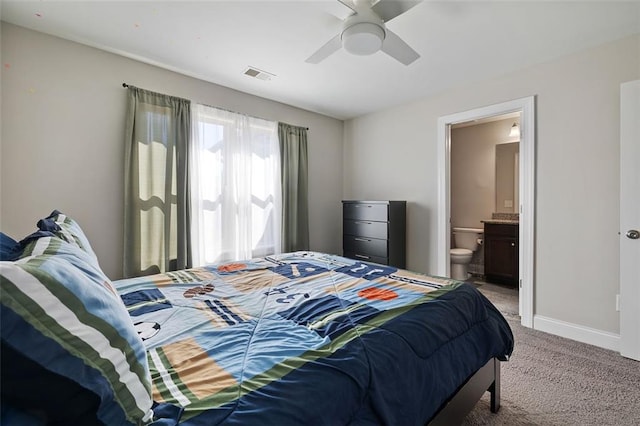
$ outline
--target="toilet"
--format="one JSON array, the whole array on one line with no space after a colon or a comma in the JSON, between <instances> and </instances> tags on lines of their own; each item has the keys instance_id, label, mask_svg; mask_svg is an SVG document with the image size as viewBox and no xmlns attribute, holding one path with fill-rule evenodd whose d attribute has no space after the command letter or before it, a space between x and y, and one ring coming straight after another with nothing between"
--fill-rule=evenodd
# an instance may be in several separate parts
<instances>
[{"instance_id":1,"label":"toilet","mask_svg":"<svg viewBox=\"0 0 640 426\"><path fill-rule=\"evenodd\" d=\"M451 273L451 278L459 280L466 280L468 277L468 266L471 261L473 254L477 249L482 240L481 239L484 229L476 228L452 227L454 246L450 251Z\"/></svg>"}]
</instances>

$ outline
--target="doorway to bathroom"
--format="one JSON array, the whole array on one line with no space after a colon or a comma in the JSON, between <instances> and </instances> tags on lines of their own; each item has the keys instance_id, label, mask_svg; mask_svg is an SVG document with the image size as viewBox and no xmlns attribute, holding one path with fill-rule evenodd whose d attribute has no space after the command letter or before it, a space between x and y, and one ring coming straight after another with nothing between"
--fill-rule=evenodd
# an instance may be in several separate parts
<instances>
[{"instance_id":1,"label":"doorway to bathroom","mask_svg":"<svg viewBox=\"0 0 640 426\"><path fill-rule=\"evenodd\" d=\"M534 217L535 123L534 96L441 117L438 123L439 198L438 209L438 275L451 276L452 227L485 229L485 222L503 223L518 218L517 235L517 261L517 278L512 282L519 291L518 309L522 325L533 328L533 295ZM472 151L457 156L458 147L452 145L452 134L471 140L481 140L480 132L489 133L504 132L504 138L497 137L492 149L481 149L481 144L461 144ZM484 246L486 241L484 234L478 247L467 267L472 274L484 275ZM466 173L452 175L452 156L456 156L456 167L466 168L470 174L478 173L478 169L490 170L471 184L461 184L459 177ZM519 137L509 135L514 122L519 130ZM505 176L509 174L513 177L508 183ZM518 140L517 155L513 144ZM503 142L501 147L496 149L496 142ZM504 156L504 166L498 166ZM501 270L496 277L505 276Z\"/></svg>"},{"instance_id":2,"label":"doorway to bathroom","mask_svg":"<svg viewBox=\"0 0 640 426\"><path fill-rule=\"evenodd\" d=\"M515 307L508 311L518 315L519 265L518 245L519 207L519 137L520 113L518 112L453 124L451 128L450 181L450 212L452 235L450 255L451 278L472 281L478 286L484 283L500 285L510 290L509 294L515 295Z\"/></svg>"}]
</instances>

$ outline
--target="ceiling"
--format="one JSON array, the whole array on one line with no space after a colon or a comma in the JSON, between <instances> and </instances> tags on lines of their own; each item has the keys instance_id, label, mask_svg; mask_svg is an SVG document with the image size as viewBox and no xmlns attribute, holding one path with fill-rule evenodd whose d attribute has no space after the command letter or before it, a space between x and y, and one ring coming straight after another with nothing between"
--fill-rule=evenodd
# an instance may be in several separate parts
<instances>
[{"instance_id":1,"label":"ceiling","mask_svg":"<svg viewBox=\"0 0 640 426\"><path fill-rule=\"evenodd\" d=\"M336 0L256 1L168 1L164 0L118 1L2 0L0 12L3 21L85 44L248 93L341 119L346 119L434 95L447 89L497 76L640 32L640 2L592 1L425 1L387 23L387 27L398 35L422 56L407 67L381 52L368 56L355 56L341 50L315 66L304 60L341 30L341 22L337 16L345 17L350 10ZM248 66L274 74L268 81L243 74Z\"/></svg>"}]
</instances>

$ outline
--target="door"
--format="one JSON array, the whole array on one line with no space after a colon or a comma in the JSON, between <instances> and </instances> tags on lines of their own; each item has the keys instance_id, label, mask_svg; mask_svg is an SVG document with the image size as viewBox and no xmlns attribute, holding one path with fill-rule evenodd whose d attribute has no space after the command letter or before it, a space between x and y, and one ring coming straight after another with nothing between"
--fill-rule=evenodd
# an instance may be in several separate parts
<instances>
[{"instance_id":1,"label":"door","mask_svg":"<svg viewBox=\"0 0 640 426\"><path fill-rule=\"evenodd\" d=\"M640 142L640 80L621 84L621 117L620 140L620 294L620 354L626 357L640 361L640 179Z\"/></svg>"}]
</instances>

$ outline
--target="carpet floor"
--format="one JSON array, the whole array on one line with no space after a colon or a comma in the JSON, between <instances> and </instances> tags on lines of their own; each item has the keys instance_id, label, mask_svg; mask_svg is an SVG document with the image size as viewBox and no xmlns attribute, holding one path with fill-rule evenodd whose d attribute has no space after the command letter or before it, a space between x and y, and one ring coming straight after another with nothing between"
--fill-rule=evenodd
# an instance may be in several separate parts
<instances>
[{"instance_id":1,"label":"carpet floor","mask_svg":"<svg viewBox=\"0 0 640 426\"><path fill-rule=\"evenodd\" d=\"M476 286L504 315L511 327L515 338L514 351L510 360L501 364L501 407L498 413L491 413L489 407L489 393L485 394L478 404L465 420L464 426L477 425L623 425L640 426L640 362L622 357L619 353L523 327L518 314L518 290L476 281Z\"/></svg>"}]
</instances>

